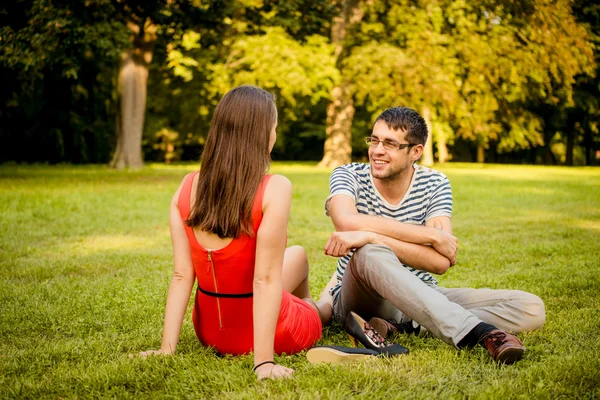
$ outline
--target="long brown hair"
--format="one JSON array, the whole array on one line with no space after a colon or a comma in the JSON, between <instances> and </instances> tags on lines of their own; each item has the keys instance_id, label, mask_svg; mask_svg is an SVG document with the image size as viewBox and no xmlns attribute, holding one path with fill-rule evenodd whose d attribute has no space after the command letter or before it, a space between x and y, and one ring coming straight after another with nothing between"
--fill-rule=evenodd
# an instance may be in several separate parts
<instances>
[{"instance_id":1,"label":"long brown hair","mask_svg":"<svg viewBox=\"0 0 600 400\"><path fill-rule=\"evenodd\" d=\"M275 97L270 93L257 87L244 85L230 90L217 105L201 158L201 166L195 199L186 225L216 234L221 238L234 238L242 234L253 235L251 216L253 202L259 185L270 164L270 151L269 146L270 134L277 121L277 111L275 105Z\"/></svg>"}]
</instances>

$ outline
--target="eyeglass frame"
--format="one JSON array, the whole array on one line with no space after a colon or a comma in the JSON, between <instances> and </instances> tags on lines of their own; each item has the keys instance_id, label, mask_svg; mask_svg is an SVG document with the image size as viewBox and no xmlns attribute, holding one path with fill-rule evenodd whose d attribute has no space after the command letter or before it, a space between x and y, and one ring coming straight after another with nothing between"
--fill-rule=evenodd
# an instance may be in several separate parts
<instances>
[{"instance_id":1,"label":"eyeglass frame","mask_svg":"<svg viewBox=\"0 0 600 400\"><path fill-rule=\"evenodd\" d=\"M417 143L400 143L378 139L368 135L365 139L365 143L371 147L375 148L381 143L384 149L389 150L403 150L403 149L418 145ZM373 144L374 141L377 144ZM393 147L388 147L391 145Z\"/></svg>"}]
</instances>

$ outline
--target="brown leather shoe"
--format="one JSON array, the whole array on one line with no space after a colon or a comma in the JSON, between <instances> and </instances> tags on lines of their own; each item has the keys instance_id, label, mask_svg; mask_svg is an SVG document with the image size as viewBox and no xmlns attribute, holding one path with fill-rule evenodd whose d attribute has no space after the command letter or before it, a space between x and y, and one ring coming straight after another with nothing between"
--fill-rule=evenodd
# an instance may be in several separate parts
<instances>
[{"instance_id":1,"label":"brown leather shoe","mask_svg":"<svg viewBox=\"0 0 600 400\"><path fill-rule=\"evenodd\" d=\"M411 320L399 324L395 319L386 320L382 318L374 317L369 321L370 324L384 339L395 333L404 334L413 334L418 335L420 331L420 325L415 323Z\"/></svg>"},{"instance_id":2,"label":"brown leather shoe","mask_svg":"<svg viewBox=\"0 0 600 400\"><path fill-rule=\"evenodd\" d=\"M499 363L506 364L511 364L521 359L525 349L523 343L514 335L497 329L490 332L484 339L484 344L492 358Z\"/></svg>"}]
</instances>

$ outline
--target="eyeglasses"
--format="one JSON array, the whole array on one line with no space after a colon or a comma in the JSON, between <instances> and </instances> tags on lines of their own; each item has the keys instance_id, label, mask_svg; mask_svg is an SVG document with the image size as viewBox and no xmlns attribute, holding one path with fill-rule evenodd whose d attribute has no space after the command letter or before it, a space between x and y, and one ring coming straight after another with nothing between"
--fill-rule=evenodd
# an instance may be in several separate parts
<instances>
[{"instance_id":1,"label":"eyeglasses","mask_svg":"<svg viewBox=\"0 0 600 400\"><path fill-rule=\"evenodd\" d=\"M400 150L404 149L408 147L409 148L418 144L414 143L399 143L392 141L386 140L382 141L374 137L369 136L365 138L365 142L371 147L377 147L381 142L385 150Z\"/></svg>"}]
</instances>

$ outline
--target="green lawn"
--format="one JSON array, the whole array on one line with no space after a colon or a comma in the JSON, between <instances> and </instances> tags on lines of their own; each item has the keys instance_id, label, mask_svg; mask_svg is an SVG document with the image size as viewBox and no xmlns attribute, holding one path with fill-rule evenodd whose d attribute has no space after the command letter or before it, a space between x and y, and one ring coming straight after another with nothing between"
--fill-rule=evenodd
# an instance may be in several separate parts
<instances>
[{"instance_id":1,"label":"green lawn","mask_svg":"<svg viewBox=\"0 0 600 400\"><path fill-rule=\"evenodd\" d=\"M196 167L192 164L180 166L152 165L139 172L114 172L102 166L0 166L0 398L308 398L485 398L600 398L600 363L600 169L452 164L439 168L450 177L454 194L454 230L460 241L459 263L440 279L442 285L520 289L537 294L546 302L547 322L540 331L520 335L528 349L523 360L512 366L496 366L482 348L460 352L434 338L398 336L394 339L410 348L410 356L384 360L377 359L349 366L309 365L304 354L279 357L278 361L295 369L295 378L283 381L255 381L251 356L221 358L197 341L188 312L177 353L173 356L129 359L128 354L159 347L166 294L172 269L172 260L168 226L168 202L183 176ZM275 163L271 171L289 176L294 186L292 215L289 228L289 243L306 247L311 263L311 288L315 297L333 272L336 260L324 256L322 249L332 228L322 209L327 194L329 171L316 169L313 164ZM322 343L350 345L341 326L326 327Z\"/></svg>"}]
</instances>

